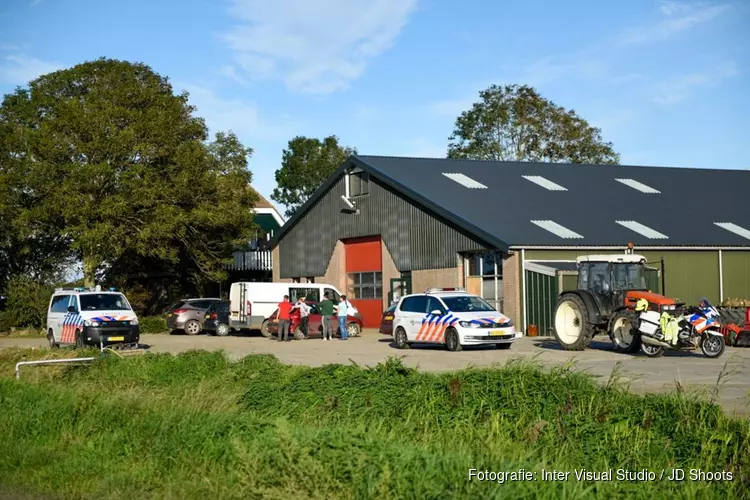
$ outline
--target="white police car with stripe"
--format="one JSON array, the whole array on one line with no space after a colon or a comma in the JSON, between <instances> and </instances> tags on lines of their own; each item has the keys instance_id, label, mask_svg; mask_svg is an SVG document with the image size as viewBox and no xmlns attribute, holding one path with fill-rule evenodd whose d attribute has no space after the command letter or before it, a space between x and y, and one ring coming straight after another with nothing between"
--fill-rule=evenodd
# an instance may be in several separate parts
<instances>
[{"instance_id":1,"label":"white police car with stripe","mask_svg":"<svg viewBox=\"0 0 750 500\"><path fill-rule=\"evenodd\" d=\"M98 346L113 344L138 344L140 331L137 316L125 296L114 288L104 291L99 287L94 288L57 288L51 297L47 317L47 337L51 347L62 345L74 345L81 348L87 345Z\"/></svg>"},{"instance_id":2,"label":"white police car with stripe","mask_svg":"<svg viewBox=\"0 0 750 500\"><path fill-rule=\"evenodd\" d=\"M461 288L429 289L426 293L408 295L401 298L394 312L393 329L393 337L398 347L404 349L415 343L443 344L451 351L460 351L463 346L478 345L494 345L502 349L508 349L516 339L523 335L516 331L511 320L493 307L481 297L467 293Z\"/></svg>"}]
</instances>

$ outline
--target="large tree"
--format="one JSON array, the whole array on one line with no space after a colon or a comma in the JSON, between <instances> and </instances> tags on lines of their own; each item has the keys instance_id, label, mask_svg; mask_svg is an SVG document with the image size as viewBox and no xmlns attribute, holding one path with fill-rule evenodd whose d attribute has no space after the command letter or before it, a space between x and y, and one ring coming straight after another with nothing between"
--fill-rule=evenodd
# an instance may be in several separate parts
<instances>
[{"instance_id":1,"label":"large tree","mask_svg":"<svg viewBox=\"0 0 750 500\"><path fill-rule=\"evenodd\" d=\"M291 217L299 207L303 205L320 185L351 155L356 154L356 149L342 146L336 136L330 136L321 140L302 136L298 136L288 142L288 146L283 152L281 168L275 172L277 185L270 198L286 207L286 216Z\"/></svg>"},{"instance_id":2,"label":"large tree","mask_svg":"<svg viewBox=\"0 0 750 500\"><path fill-rule=\"evenodd\" d=\"M18 196L28 200L16 218L21 226L36 225L69 245L72 252L83 264L85 283L90 285L125 258L137 267L139 259L171 264L184 270L195 280L222 278L222 267L234 246L249 239L253 225L251 210L256 197L249 188L251 174L246 166L251 150L243 146L233 134L218 134L210 145L205 122L194 115L186 93L175 95L168 80L143 64L102 58L40 77L5 97L0 108L0 133L2 157L14 159L7 176L12 181L24 178Z\"/></svg>"},{"instance_id":3,"label":"large tree","mask_svg":"<svg viewBox=\"0 0 750 500\"><path fill-rule=\"evenodd\" d=\"M566 110L540 95L533 87L514 85L502 86L493 85L480 92L480 100L456 119L454 131L449 140L448 157L487 160L585 163L598 164L619 164L619 156L613 149L612 144L602 139L600 129L593 127L572 110Z\"/></svg>"}]
</instances>

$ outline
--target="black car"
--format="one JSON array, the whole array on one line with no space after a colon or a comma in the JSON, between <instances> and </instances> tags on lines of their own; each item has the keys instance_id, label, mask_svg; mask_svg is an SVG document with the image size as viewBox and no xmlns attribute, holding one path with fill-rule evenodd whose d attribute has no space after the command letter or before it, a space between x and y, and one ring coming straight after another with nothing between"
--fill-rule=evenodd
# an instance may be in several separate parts
<instances>
[{"instance_id":1,"label":"black car","mask_svg":"<svg viewBox=\"0 0 750 500\"><path fill-rule=\"evenodd\" d=\"M217 301L212 303L206 311L204 317L203 329L214 335L221 336L226 336L230 333L231 329L229 325L230 317L230 305L229 301Z\"/></svg>"}]
</instances>

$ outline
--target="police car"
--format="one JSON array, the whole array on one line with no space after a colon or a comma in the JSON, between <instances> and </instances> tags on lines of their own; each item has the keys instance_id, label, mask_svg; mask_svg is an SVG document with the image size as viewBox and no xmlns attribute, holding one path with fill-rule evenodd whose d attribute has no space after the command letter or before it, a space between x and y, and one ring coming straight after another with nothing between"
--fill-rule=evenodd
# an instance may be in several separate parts
<instances>
[{"instance_id":1,"label":"police car","mask_svg":"<svg viewBox=\"0 0 750 500\"><path fill-rule=\"evenodd\" d=\"M52 348L62 345L74 345L78 347L89 345L100 346L119 343L135 344L139 342L139 325L137 316L125 296L114 288L104 291L99 287L94 288L57 288L51 297L47 317L47 338Z\"/></svg>"},{"instance_id":2,"label":"police car","mask_svg":"<svg viewBox=\"0 0 750 500\"><path fill-rule=\"evenodd\" d=\"M444 344L449 351L460 351L463 346L478 345L494 345L501 349L509 349L514 341L522 336L521 332L516 332L512 321L494 308L481 297L467 293L461 288L429 289L425 294L415 294L404 296L399 302L394 312L393 327L393 337L398 347L404 349L415 343Z\"/></svg>"}]
</instances>

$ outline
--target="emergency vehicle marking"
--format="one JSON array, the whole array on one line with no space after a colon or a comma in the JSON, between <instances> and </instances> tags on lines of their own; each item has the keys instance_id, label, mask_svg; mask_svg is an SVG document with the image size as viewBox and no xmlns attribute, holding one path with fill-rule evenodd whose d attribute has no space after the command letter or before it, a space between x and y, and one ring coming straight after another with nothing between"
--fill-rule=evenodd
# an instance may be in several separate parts
<instances>
[{"instance_id":1,"label":"emergency vehicle marking","mask_svg":"<svg viewBox=\"0 0 750 500\"><path fill-rule=\"evenodd\" d=\"M496 324L499 325L503 325L509 322L508 318L503 317L501 318L483 318L473 319L469 321L469 323L483 325L488 325L486 324L492 325Z\"/></svg>"},{"instance_id":2,"label":"emergency vehicle marking","mask_svg":"<svg viewBox=\"0 0 750 500\"><path fill-rule=\"evenodd\" d=\"M79 313L68 312L64 318L61 333L60 342L65 343L75 343L75 334L76 330L82 330L84 320Z\"/></svg>"},{"instance_id":3,"label":"emergency vehicle marking","mask_svg":"<svg viewBox=\"0 0 750 500\"><path fill-rule=\"evenodd\" d=\"M444 336L446 329L459 321L459 318L454 317L450 312L443 316L434 316L429 314L422 318L422 324L415 340L423 340L433 342L441 342L444 340Z\"/></svg>"},{"instance_id":4,"label":"emergency vehicle marking","mask_svg":"<svg viewBox=\"0 0 750 500\"><path fill-rule=\"evenodd\" d=\"M127 316L98 316L90 319L92 321L102 322L123 321L128 321L134 318Z\"/></svg>"},{"instance_id":5,"label":"emergency vehicle marking","mask_svg":"<svg viewBox=\"0 0 750 500\"><path fill-rule=\"evenodd\" d=\"M691 325L693 325L697 333L701 334L710 326L716 323L716 319L712 317L713 318L706 318L702 316L696 314L690 317Z\"/></svg>"}]
</instances>

